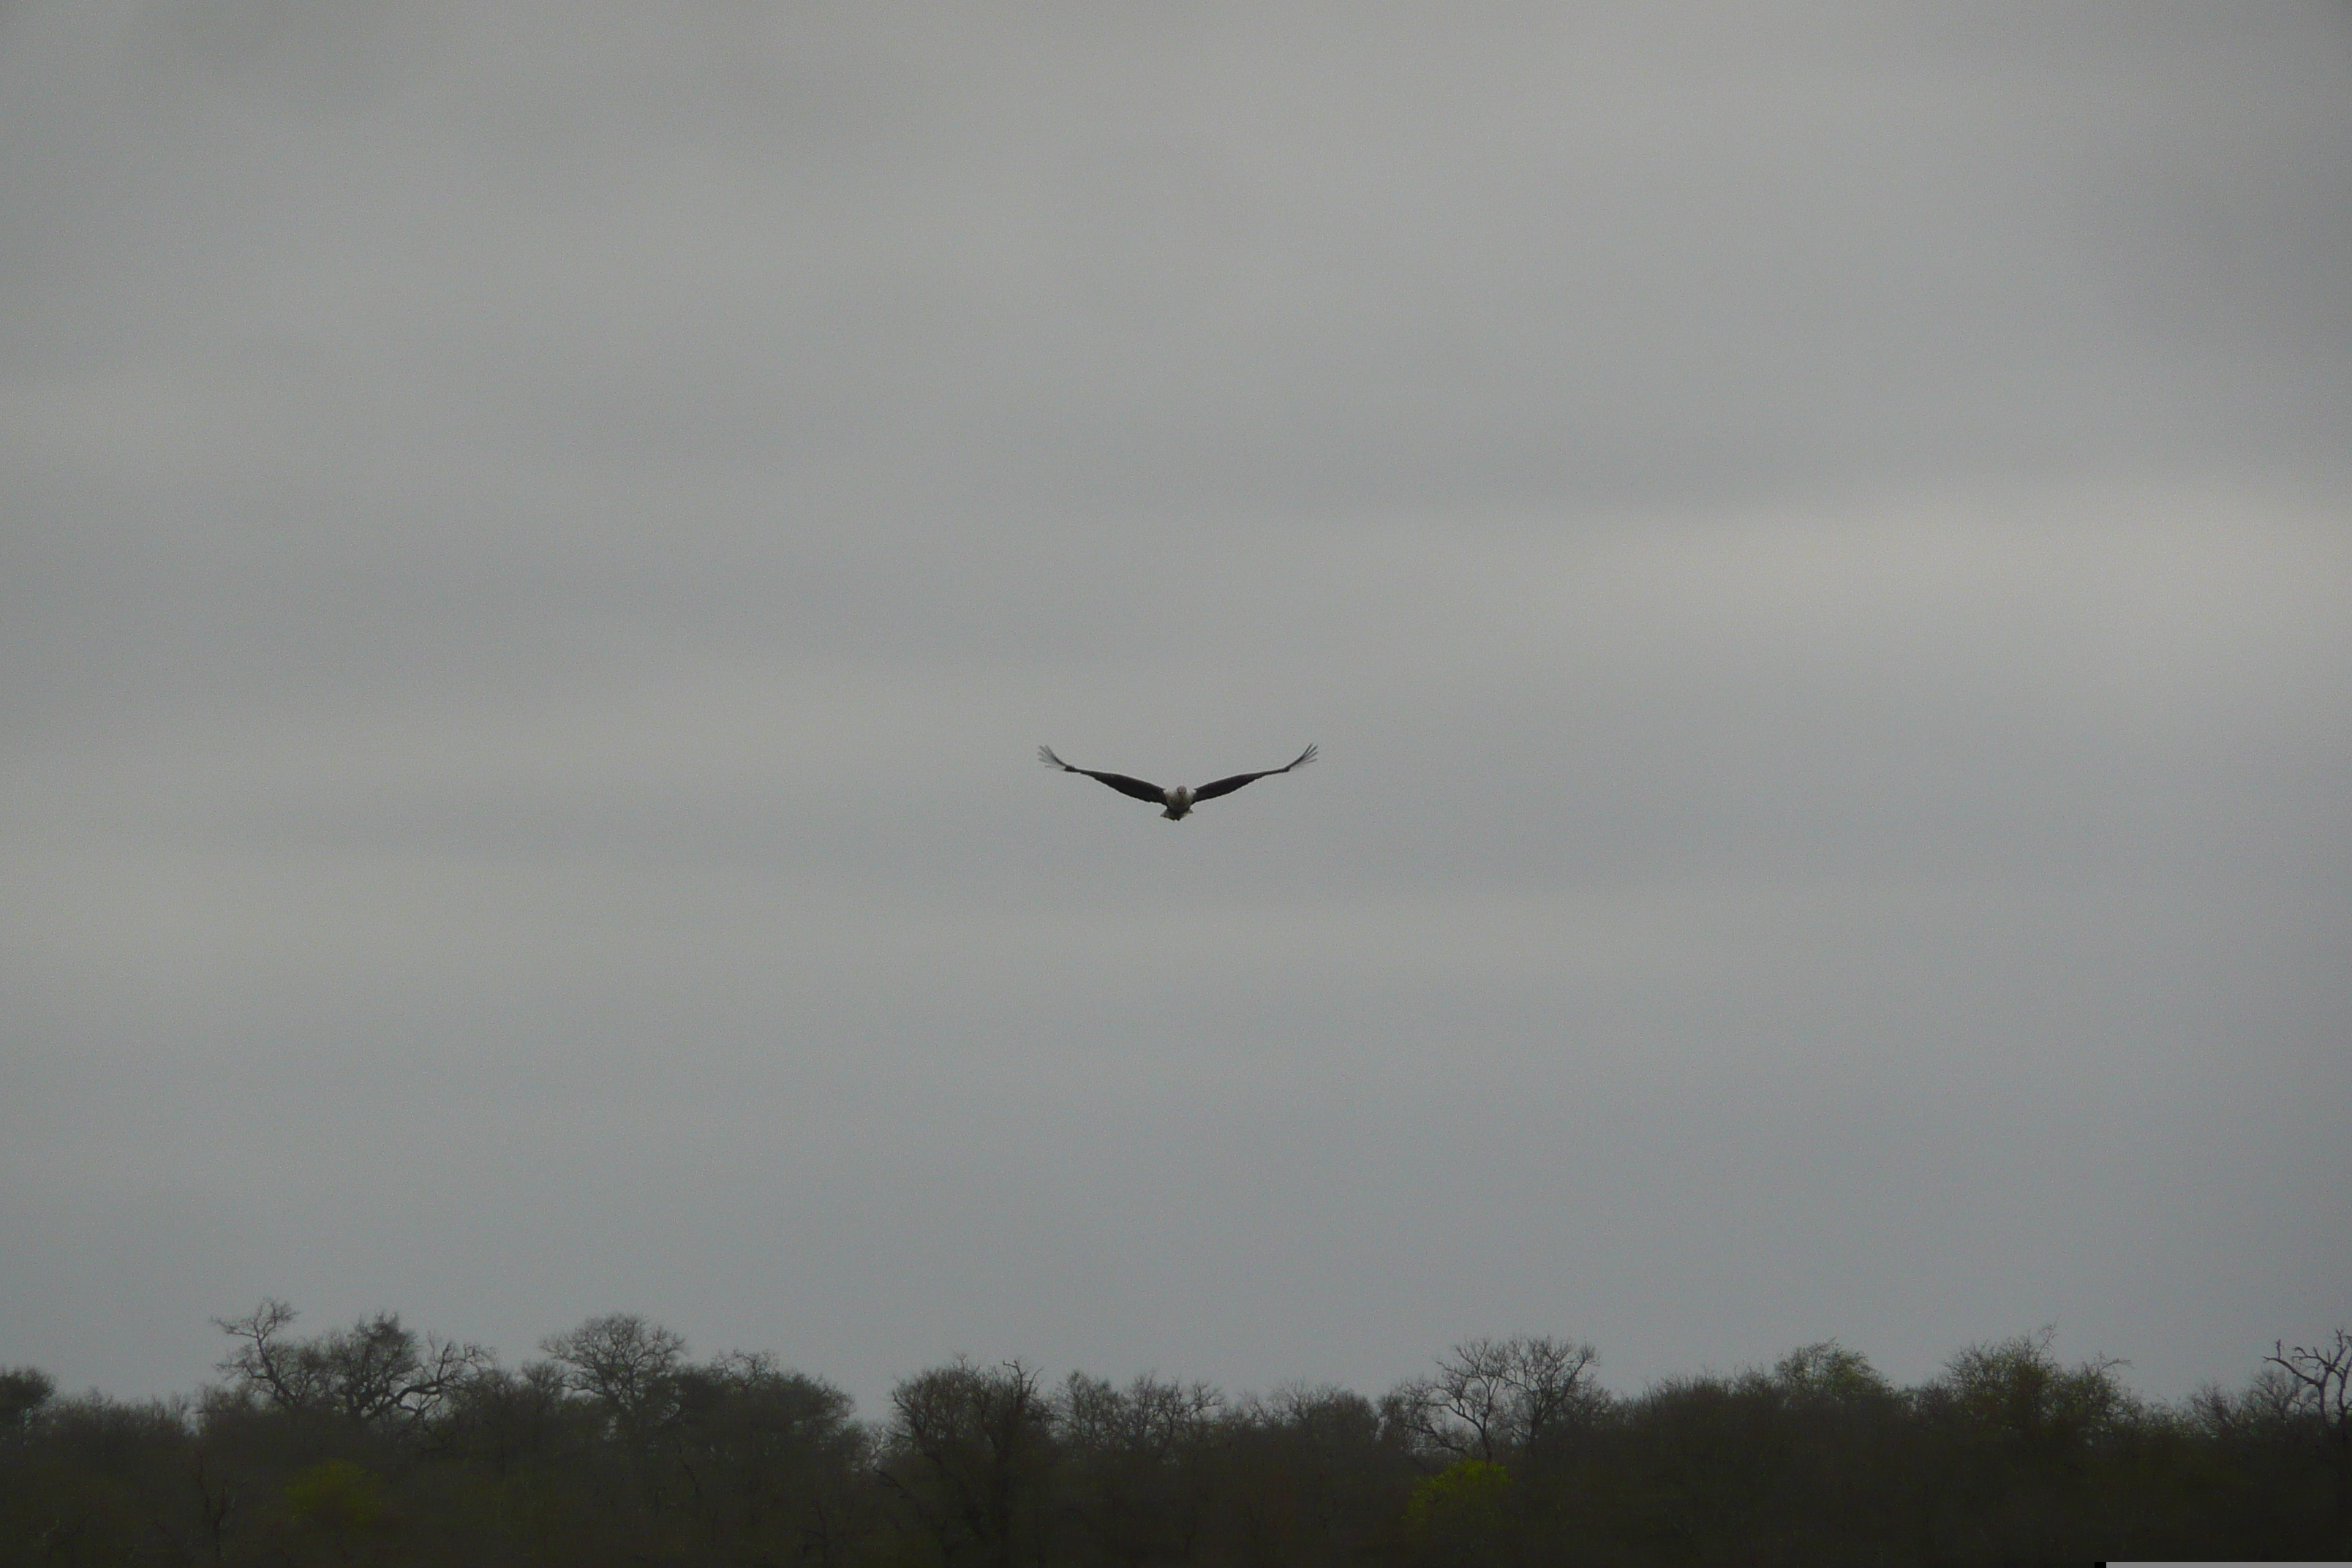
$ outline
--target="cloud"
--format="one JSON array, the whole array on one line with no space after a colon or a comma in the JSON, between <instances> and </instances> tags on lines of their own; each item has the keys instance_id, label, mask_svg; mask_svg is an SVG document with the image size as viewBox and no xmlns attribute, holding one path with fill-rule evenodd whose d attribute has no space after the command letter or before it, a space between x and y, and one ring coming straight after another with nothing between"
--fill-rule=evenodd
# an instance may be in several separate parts
<instances>
[{"instance_id":1,"label":"cloud","mask_svg":"<svg viewBox=\"0 0 2352 1568\"><path fill-rule=\"evenodd\" d=\"M1904 1371L2056 1315L2179 1389L2342 1295L2307 1259L2330 1142L2298 1088L2346 1022L2316 935L2341 928L2351 579L2344 497L2344 42L2332 13L2204 14L1510 13L1335 21L1313 7L1124 16L729 6L118 5L19 10L1 20L0 191L26 239L1 284L0 839L6 841L8 1232L39 1265L8 1286L16 1359L142 1391L197 1375L206 1316L270 1289L325 1319L381 1306L517 1349L592 1310L653 1310L708 1345L733 1334L876 1391L929 1354L978 1347L1235 1379L1395 1375L1460 1334L1518 1327L1593 1334L1625 1378L1841 1333ZM1328 762L1171 824L1029 761L1033 746L1171 781L1276 763L1318 740Z\"/></svg>"}]
</instances>

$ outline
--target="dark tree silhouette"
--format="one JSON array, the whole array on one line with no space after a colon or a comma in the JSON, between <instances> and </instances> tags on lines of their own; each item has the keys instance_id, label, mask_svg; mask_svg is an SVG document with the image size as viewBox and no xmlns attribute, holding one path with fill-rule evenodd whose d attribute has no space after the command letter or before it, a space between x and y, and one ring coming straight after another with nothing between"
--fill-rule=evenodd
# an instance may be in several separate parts
<instances>
[{"instance_id":1,"label":"dark tree silhouette","mask_svg":"<svg viewBox=\"0 0 2352 1568\"><path fill-rule=\"evenodd\" d=\"M1229 1401L1203 1384L1074 1375L1050 1389L1027 1364L956 1362L899 1383L879 1426L861 1427L840 1390L756 1354L690 1360L679 1335L630 1313L597 1318L545 1342L552 1359L502 1370L477 1348L413 1334L389 1311L310 1339L295 1335L291 1308L270 1300L229 1321L226 1380L193 1399L132 1405L93 1395L61 1399L37 1369L0 1372L0 1566L113 1563L292 1568L350 1563L588 1568L1511 1568L1568 1562L1784 1565L2343 1556L2347 1436L2352 1427L2352 1331L2318 1344L2278 1345L2247 1386L2165 1407L2133 1398L2107 1359L2062 1363L2046 1331L1964 1348L1926 1384L1899 1389L1834 1342L1803 1347L1767 1369L1672 1378L1624 1395L1597 1386L1591 1345L1533 1336L1465 1341L1385 1398L1307 1384Z\"/></svg>"},{"instance_id":2,"label":"dark tree silhouette","mask_svg":"<svg viewBox=\"0 0 2352 1568\"><path fill-rule=\"evenodd\" d=\"M2284 1374L2284 1412L2291 1421L2312 1427L2334 1477L2331 1524L2338 1547L2352 1552L2352 1331L2338 1328L2330 1342L2290 1349L2279 1341L2264 1363Z\"/></svg>"},{"instance_id":3,"label":"dark tree silhouette","mask_svg":"<svg viewBox=\"0 0 2352 1568\"><path fill-rule=\"evenodd\" d=\"M1016 1360L984 1369L961 1360L900 1383L892 1392L894 1416L880 1475L949 1563L1008 1568L1018 1557L1034 1558L1045 1521L1040 1518L1043 1483L1053 1441L1053 1411L1039 1391L1039 1373Z\"/></svg>"},{"instance_id":4,"label":"dark tree silhouette","mask_svg":"<svg viewBox=\"0 0 2352 1568\"><path fill-rule=\"evenodd\" d=\"M54 1395L55 1384L47 1374L31 1366L0 1370L0 1440L22 1436L28 1431L37 1414Z\"/></svg>"},{"instance_id":5,"label":"dark tree silhouette","mask_svg":"<svg viewBox=\"0 0 2352 1568\"><path fill-rule=\"evenodd\" d=\"M341 1416L363 1425L416 1426L433 1417L466 1378L488 1367L491 1357L481 1346L419 1337L403 1326L397 1314L386 1312L309 1340L289 1339L285 1332L298 1314L283 1301L268 1299L240 1320L213 1320L238 1346L216 1369L279 1409Z\"/></svg>"},{"instance_id":6,"label":"dark tree silhouette","mask_svg":"<svg viewBox=\"0 0 2352 1568\"><path fill-rule=\"evenodd\" d=\"M641 1438L669 1413L677 1396L673 1376L684 1361L688 1342L679 1334L631 1312L592 1318L572 1330L543 1339L541 1350L565 1369L573 1388L597 1401L626 1433Z\"/></svg>"},{"instance_id":7,"label":"dark tree silhouette","mask_svg":"<svg viewBox=\"0 0 2352 1568\"><path fill-rule=\"evenodd\" d=\"M1591 1344L1541 1336L1515 1336L1503 1339L1479 1338L1465 1342L1439 1359L1437 1374L1408 1384L1401 1391L1408 1422L1427 1445L1454 1457L1494 1463L1538 1449L1600 1402L1588 1375L1599 1358Z\"/></svg>"}]
</instances>

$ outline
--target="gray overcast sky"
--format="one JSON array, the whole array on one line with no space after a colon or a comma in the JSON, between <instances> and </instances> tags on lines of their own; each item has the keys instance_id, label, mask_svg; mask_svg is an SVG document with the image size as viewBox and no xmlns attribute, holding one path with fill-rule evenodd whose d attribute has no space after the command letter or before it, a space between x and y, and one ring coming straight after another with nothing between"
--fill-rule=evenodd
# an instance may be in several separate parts
<instances>
[{"instance_id":1,"label":"gray overcast sky","mask_svg":"<svg viewBox=\"0 0 2352 1568\"><path fill-rule=\"evenodd\" d=\"M709 1351L765 1348L859 1394L957 1352L1260 1387L1296 1377L1380 1389L1464 1336L1528 1330L1594 1339L1615 1387L1840 1337L1907 1381L1965 1343L2057 1323L2062 1354L2121 1353L2151 1394L2245 1377L2268 1344L2352 1320L2352 11L2318 5L1788 8L854 5L15 0L0 39L0 1357L126 1394L193 1387L219 1352L207 1319L279 1294L320 1329L382 1306L515 1358L592 1312L643 1310ZM1192 783L1323 745L1324 762L1171 823L1033 759L1041 740L1083 765Z\"/></svg>"}]
</instances>

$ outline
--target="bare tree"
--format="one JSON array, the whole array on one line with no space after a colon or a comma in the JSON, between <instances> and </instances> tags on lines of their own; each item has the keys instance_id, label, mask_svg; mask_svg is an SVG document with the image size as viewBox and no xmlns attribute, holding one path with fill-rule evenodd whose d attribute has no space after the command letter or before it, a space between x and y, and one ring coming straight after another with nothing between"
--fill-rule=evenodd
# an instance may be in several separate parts
<instances>
[{"instance_id":1,"label":"bare tree","mask_svg":"<svg viewBox=\"0 0 2352 1568\"><path fill-rule=\"evenodd\" d=\"M1225 1404L1223 1394L1202 1382L1182 1384L1139 1375L1123 1391L1107 1380L1072 1372L1055 1405L1064 1436L1084 1449L1161 1462L1169 1458L1183 1443L1200 1437Z\"/></svg>"},{"instance_id":2,"label":"bare tree","mask_svg":"<svg viewBox=\"0 0 2352 1568\"><path fill-rule=\"evenodd\" d=\"M1034 1528L1030 1523L1051 1446L1055 1412L1038 1390L1039 1373L1017 1361L983 1370L962 1359L900 1383L892 1392L891 1458L879 1468L880 1479L908 1507L919 1525L935 1539L946 1561L1007 1568Z\"/></svg>"},{"instance_id":3,"label":"bare tree","mask_svg":"<svg viewBox=\"0 0 2352 1568\"><path fill-rule=\"evenodd\" d=\"M851 1396L820 1380L783 1368L765 1353L730 1352L699 1366L684 1366L671 1375L677 1403L663 1431L667 1458L684 1479L695 1506L709 1521L725 1520L747 1540L763 1539L779 1548L790 1542L801 1558L833 1563L847 1549L843 1529L856 1513L868 1449L866 1435L853 1421Z\"/></svg>"},{"instance_id":4,"label":"bare tree","mask_svg":"<svg viewBox=\"0 0 2352 1568\"><path fill-rule=\"evenodd\" d=\"M2281 1374L2272 1385L2277 1395L2281 1414L2292 1421L2308 1423L2315 1427L2336 1477L2333 1525L2340 1544L2352 1544L2352 1331L2337 1328L2330 1343L2288 1348L2280 1341L2264 1364Z\"/></svg>"},{"instance_id":5,"label":"bare tree","mask_svg":"<svg viewBox=\"0 0 2352 1568\"><path fill-rule=\"evenodd\" d=\"M213 1320L238 1346L215 1368L279 1409L334 1415L366 1425L412 1426L433 1417L464 1380L486 1370L493 1359L482 1346L419 1337L403 1325L397 1314L381 1312L352 1326L303 1341L286 1334L298 1314L285 1302L268 1298L244 1318Z\"/></svg>"},{"instance_id":6,"label":"bare tree","mask_svg":"<svg viewBox=\"0 0 2352 1568\"><path fill-rule=\"evenodd\" d=\"M1118 1564L1192 1560L1204 1507L1200 1460L1225 1405L1223 1394L1204 1383L1182 1384L1139 1375L1123 1390L1106 1379L1072 1372L1055 1405L1065 1459L1064 1512L1090 1544L1094 1560Z\"/></svg>"},{"instance_id":7,"label":"bare tree","mask_svg":"<svg viewBox=\"0 0 2352 1568\"><path fill-rule=\"evenodd\" d=\"M1399 1391L1404 1418L1423 1442L1458 1458L1491 1461L1537 1449L1598 1403L1599 1395L1587 1375L1599 1358L1592 1344L1542 1336L1514 1336L1505 1339L1478 1338L1460 1343L1440 1361L1436 1375L1412 1382Z\"/></svg>"},{"instance_id":8,"label":"bare tree","mask_svg":"<svg viewBox=\"0 0 2352 1568\"><path fill-rule=\"evenodd\" d=\"M565 1369L572 1386L600 1402L626 1432L642 1435L673 1409L677 1397L676 1378L688 1347L683 1336L634 1313L616 1313L590 1319L572 1330L543 1339L541 1349Z\"/></svg>"}]
</instances>

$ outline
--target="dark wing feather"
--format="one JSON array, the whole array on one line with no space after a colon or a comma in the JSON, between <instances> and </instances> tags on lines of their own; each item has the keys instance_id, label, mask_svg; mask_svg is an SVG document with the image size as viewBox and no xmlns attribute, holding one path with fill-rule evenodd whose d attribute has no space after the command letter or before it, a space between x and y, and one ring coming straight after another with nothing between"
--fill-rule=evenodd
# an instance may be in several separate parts
<instances>
[{"instance_id":1,"label":"dark wing feather","mask_svg":"<svg viewBox=\"0 0 2352 1568\"><path fill-rule=\"evenodd\" d=\"M1201 786L1193 792L1193 801L1197 803L1232 793L1260 778L1286 773L1314 761L1318 753L1318 746L1311 744L1291 763L1280 768L1230 776Z\"/></svg>"},{"instance_id":2,"label":"dark wing feather","mask_svg":"<svg viewBox=\"0 0 2352 1568\"><path fill-rule=\"evenodd\" d=\"M1125 795L1157 805L1166 805L1165 792L1158 785L1128 775L1082 769L1065 763L1047 747L1040 746L1039 756L1047 765L1070 773L1079 773L1096 780Z\"/></svg>"},{"instance_id":3,"label":"dark wing feather","mask_svg":"<svg viewBox=\"0 0 2352 1568\"><path fill-rule=\"evenodd\" d=\"M1121 793L1155 805L1164 805L1166 802L1165 793L1160 786L1128 775L1075 768L1066 768L1070 772L1078 773L1094 779Z\"/></svg>"}]
</instances>

